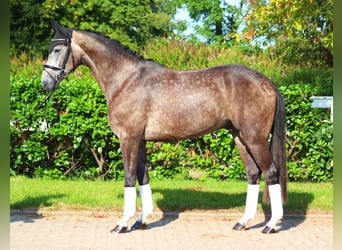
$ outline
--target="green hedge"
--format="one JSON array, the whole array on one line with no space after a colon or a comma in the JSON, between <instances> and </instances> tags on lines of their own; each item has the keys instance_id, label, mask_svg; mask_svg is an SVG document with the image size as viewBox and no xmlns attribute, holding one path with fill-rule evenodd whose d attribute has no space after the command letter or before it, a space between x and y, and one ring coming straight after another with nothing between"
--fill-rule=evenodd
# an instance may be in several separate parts
<instances>
[{"instance_id":1,"label":"green hedge","mask_svg":"<svg viewBox=\"0 0 342 250\"><path fill-rule=\"evenodd\" d=\"M11 121L20 120L10 127L10 163L11 175L22 174L33 177L66 178L72 177L91 179L97 178L112 179L123 179L123 164L118 140L111 131L107 121L107 112L106 101L100 89L88 70L82 67L69 77L69 82L62 82L57 90L43 109L33 112L32 117L26 117L45 96L42 90L40 79L43 61L39 58L32 60L26 53L11 59L10 93L11 97ZM332 154L333 150L332 125L329 111L325 109L313 109L309 98L313 95L332 95L332 68L301 68L283 63L280 57L275 58L271 50L260 51L252 47L234 46L230 48L211 47L204 44L182 41L174 39L159 39L148 44L144 49L143 55L175 69L194 69L232 63L239 63L256 69L265 74L277 84L285 98L287 111L287 143L289 178L293 181L309 181L324 182L333 180ZM195 140L184 140L175 144L163 143L148 143L148 159L151 177L160 179L167 178L186 178L245 179L245 170L231 136L226 130L220 130ZM40 129L43 119L49 124L50 128L44 131Z\"/></svg>"},{"instance_id":2,"label":"green hedge","mask_svg":"<svg viewBox=\"0 0 342 250\"><path fill-rule=\"evenodd\" d=\"M72 78L67 82L63 82L44 108L33 112L32 117L26 117L45 96L41 88L40 77L23 78L17 74L10 78L11 86L11 104L10 148L11 175L25 175L33 177L66 178L73 177L90 179L99 178L119 180L123 178L123 164L118 139L112 133L108 124L106 101L95 80ZM280 90L285 98L287 110L287 140L289 179L293 181L307 181L324 182L333 180L333 168L332 164L333 150L332 125L329 112L325 109L313 109L309 98L317 92L310 84L293 84L288 86L281 86ZM229 133L224 130L220 130L195 140L184 140L175 144L163 143L148 143L148 158L151 178L189 178L194 177L202 179L210 178L221 179L245 179L245 171L237 150ZM49 129L42 129L41 125L44 120L49 125Z\"/></svg>"},{"instance_id":3,"label":"green hedge","mask_svg":"<svg viewBox=\"0 0 342 250\"><path fill-rule=\"evenodd\" d=\"M330 111L326 109L311 108L311 102L310 97L319 92L309 84L296 84L293 85L279 87L285 98L287 113L287 143L288 165L288 171L290 180L299 181L312 181L325 182L333 179L333 125L330 119Z\"/></svg>"}]
</instances>

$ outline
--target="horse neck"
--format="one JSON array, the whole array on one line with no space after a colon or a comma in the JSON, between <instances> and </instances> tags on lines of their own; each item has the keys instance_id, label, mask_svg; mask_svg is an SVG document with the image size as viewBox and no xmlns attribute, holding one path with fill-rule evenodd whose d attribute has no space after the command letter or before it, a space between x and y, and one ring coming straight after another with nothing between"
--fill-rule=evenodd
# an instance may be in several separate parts
<instances>
[{"instance_id":1,"label":"horse neck","mask_svg":"<svg viewBox=\"0 0 342 250\"><path fill-rule=\"evenodd\" d=\"M86 32L74 32L74 40L77 45L77 52L79 52L79 63L89 67L92 73L99 84L107 100L109 99L115 89L120 89L120 87L129 76L135 69L140 59L128 53L129 52L122 51L118 48L114 50L105 45L103 42L99 41L93 36L90 35Z\"/></svg>"}]
</instances>

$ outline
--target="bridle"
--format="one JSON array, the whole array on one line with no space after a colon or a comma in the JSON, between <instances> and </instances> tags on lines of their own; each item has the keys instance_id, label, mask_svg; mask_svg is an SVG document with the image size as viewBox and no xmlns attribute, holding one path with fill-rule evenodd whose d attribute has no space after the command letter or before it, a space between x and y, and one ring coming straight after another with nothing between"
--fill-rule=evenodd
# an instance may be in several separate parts
<instances>
[{"instance_id":1,"label":"bridle","mask_svg":"<svg viewBox=\"0 0 342 250\"><path fill-rule=\"evenodd\" d=\"M58 44L55 46L62 44L67 46L67 50L61 67L53 66L54 65L45 64L43 65L43 69L52 79L56 80L56 87L51 91L47 94L43 101L40 102L34 109L34 110L27 115L13 121L12 120L13 124L18 124L18 122L24 119L28 119L33 116L34 113L45 105L48 101L51 96L57 88L58 85L62 80L67 79L68 81L68 74L75 69L75 63L74 58L71 47L71 35L67 38L55 38L50 41L54 42ZM73 65L72 69L68 72L66 70L66 65L69 59L70 55L71 53ZM50 74L46 69L50 69L55 71L59 71L55 76L55 77Z\"/></svg>"},{"instance_id":2,"label":"bridle","mask_svg":"<svg viewBox=\"0 0 342 250\"><path fill-rule=\"evenodd\" d=\"M62 80L67 79L68 81L68 75L75 67L74 59L71 47L71 37L67 38L63 38L53 39L51 41L53 42L62 43L67 46L67 50L61 67L54 66L47 64L45 64L43 65L44 69L48 74L52 79L56 80L56 85L58 85ZM66 70L66 65L68 61L70 55L71 53L73 65L72 69L68 72ZM59 71L54 77L47 71L45 69L51 69L55 71Z\"/></svg>"}]
</instances>

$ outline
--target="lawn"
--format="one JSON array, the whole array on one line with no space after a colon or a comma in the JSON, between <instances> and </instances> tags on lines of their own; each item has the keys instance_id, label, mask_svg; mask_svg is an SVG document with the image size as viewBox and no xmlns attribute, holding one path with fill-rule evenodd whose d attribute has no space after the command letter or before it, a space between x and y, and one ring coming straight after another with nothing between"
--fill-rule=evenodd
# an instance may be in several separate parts
<instances>
[{"instance_id":1,"label":"lawn","mask_svg":"<svg viewBox=\"0 0 342 250\"><path fill-rule=\"evenodd\" d=\"M10 177L10 209L17 209L42 210L54 210L58 211L79 210L122 211L123 205L123 182L107 181L63 180L31 179L24 177ZM244 207L247 184L246 182L231 181L225 181L171 180L152 180L151 183L155 208L158 211L170 211L205 210L207 211L224 209L233 212L242 212ZM332 213L333 209L333 183L289 183L288 188L289 201L285 206L285 213L289 214L298 213L304 214L309 213ZM270 211L270 207L259 202L259 210ZM138 194L138 209L141 205ZM261 193L258 200L261 201L262 195ZM261 188L261 192L264 187L263 182Z\"/></svg>"}]
</instances>

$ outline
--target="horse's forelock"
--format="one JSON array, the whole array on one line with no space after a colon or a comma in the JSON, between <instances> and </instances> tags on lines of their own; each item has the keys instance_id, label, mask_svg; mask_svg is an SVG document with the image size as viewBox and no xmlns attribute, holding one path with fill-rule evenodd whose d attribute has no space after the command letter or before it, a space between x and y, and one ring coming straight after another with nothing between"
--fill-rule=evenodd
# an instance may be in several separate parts
<instances>
[{"instance_id":1,"label":"horse's forelock","mask_svg":"<svg viewBox=\"0 0 342 250\"><path fill-rule=\"evenodd\" d=\"M72 30L68 28L65 28L61 26L55 26L54 24L54 27L55 31L56 31L52 41L49 49L49 53L51 52L54 47L58 45L62 45L66 44L67 39L70 39L72 36ZM63 40L55 40L57 39L65 39Z\"/></svg>"}]
</instances>

